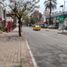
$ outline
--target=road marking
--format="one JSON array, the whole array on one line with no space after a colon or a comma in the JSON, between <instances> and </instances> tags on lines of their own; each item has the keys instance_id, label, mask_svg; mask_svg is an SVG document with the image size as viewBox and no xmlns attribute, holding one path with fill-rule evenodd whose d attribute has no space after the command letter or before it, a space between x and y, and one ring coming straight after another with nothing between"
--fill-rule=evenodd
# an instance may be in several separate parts
<instances>
[{"instance_id":1,"label":"road marking","mask_svg":"<svg viewBox=\"0 0 67 67\"><path fill-rule=\"evenodd\" d=\"M34 57L30 48L27 40L26 39L26 44L28 48L29 52L31 56L32 61L34 65L34 67L38 67Z\"/></svg>"}]
</instances>

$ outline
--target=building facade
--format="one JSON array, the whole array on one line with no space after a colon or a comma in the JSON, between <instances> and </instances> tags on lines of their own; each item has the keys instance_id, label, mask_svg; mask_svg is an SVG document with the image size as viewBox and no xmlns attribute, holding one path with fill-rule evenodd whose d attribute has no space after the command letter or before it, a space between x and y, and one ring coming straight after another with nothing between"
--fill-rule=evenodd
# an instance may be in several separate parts
<instances>
[{"instance_id":1,"label":"building facade","mask_svg":"<svg viewBox=\"0 0 67 67\"><path fill-rule=\"evenodd\" d=\"M0 0L0 19L4 20L3 19L3 7L2 0Z\"/></svg>"}]
</instances>

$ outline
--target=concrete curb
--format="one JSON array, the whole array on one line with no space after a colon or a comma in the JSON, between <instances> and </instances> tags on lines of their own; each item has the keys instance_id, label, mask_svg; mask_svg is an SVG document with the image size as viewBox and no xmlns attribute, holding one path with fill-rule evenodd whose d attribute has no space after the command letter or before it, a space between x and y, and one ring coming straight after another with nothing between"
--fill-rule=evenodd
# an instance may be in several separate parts
<instances>
[{"instance_id":1,"label":"concrete curb","mask_svg":"<svg viewBox=\"0 0 67 67\"><path fill-rule=\"evenodd\" d=\"M47 31L56 32L60 31L57 29L44 29Z\"/></svg>"},{"instance_id":2,"label":"concrete curb","mask_svg":"<svg viewBox=\"0 0 67 67\"><path fill-rule=\"evenodd\" d=\"M27 39L26 42L26 44L28 48L30 54L34 67L38 67L33 55L28 43Z\"/></svg>"}]
</instances>

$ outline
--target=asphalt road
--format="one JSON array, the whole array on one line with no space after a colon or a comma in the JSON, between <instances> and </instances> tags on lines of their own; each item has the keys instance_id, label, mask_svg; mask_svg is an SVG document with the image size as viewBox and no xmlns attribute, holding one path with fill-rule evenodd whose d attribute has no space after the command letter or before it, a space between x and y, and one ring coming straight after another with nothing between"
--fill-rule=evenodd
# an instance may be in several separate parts
<instances>
[{"instance_id":1,"label":"asphalt road","mask_svg":"<svg viewBox=\"0 0 67 67\"><path fill-rule=\"evenodd\" d=\"M32 52L34 56L37 63L38 67L67 67L67 35L57 34L59 33L55 32L47 31L44 29L40 31L33 31L32 28L27 27L23 27L23 30L27 39Z\"/></svg>"}]
</instances>

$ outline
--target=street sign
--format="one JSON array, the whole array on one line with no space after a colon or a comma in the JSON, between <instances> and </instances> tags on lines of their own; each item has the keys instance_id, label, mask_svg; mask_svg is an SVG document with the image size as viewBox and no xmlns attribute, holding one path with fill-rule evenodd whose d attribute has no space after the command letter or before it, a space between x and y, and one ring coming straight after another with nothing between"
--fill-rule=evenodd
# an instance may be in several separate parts
<instances>
[{"instance_id":1,"label":"street sign","mask_svg":"<svg viewBox=\"0 0 67 67\"><path fill-rule=\"evenodd\" d=\"M57 20L59 20L60 23L63 23L65 18L63 17L65 16L59 16L58 15Z\"/></svg>"}]
</instances>

